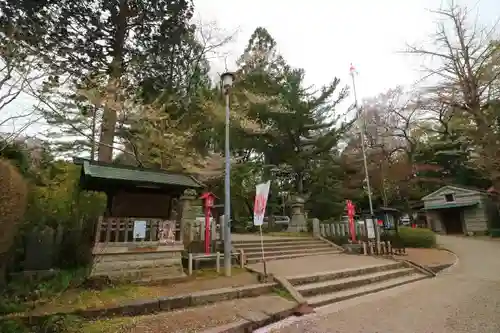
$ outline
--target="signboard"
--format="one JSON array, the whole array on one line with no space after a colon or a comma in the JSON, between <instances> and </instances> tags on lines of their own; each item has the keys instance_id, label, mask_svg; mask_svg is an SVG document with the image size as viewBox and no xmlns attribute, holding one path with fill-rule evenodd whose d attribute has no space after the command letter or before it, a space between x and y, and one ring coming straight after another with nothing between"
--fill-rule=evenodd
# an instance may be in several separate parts
<instances>
[{"instance_id":1,"label":"signboard","mask_svg":"<svg viewBox=\"0 0 500 333\"><path fill-rule=\"evenodd\" d=\"M375 237L375 228L373 219L365 219L366 227L367 231L367 235L369 239L374 239Z\"/></svg>"},{"instance_id":2,"label":"signboard","mask_svg":"<svg viewBox=\"0 0 500 333\"><path fill-rule=\"evenodd\" d=\"M174 221L161 221L159 225L159 240L160 244L175 244L175 230L176 222Z\"/></svg>"},{"instance_id":3,"label":"signboard","mask_svg":"<svg viewBox=\"0 0 500 333\"><path fill-rule=\"evenodd\" d=\"M264 219L267 202L269 192L270 184L270 180L265 183L259 184L256 187L256 193L254 205L254 226L262 226Z\"/></svg>"},{"instance_id":4,"label":"signboard","mask_svg":"<svg viewBox=\"0 0 500 333\"><path fill-rule=\"evenodd\" d=\"M146 237L146 221L134 221L134 223L133 234L135 239L145 239Z\"/></svg>"}]
</instances>

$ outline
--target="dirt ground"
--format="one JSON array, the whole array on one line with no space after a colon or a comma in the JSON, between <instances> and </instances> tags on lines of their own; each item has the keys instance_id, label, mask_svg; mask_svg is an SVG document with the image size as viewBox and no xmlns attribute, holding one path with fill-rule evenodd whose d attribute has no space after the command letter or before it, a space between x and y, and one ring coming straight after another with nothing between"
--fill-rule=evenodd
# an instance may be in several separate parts
<instances>
[{"instance_id":1,"label":"dirt ground","mask_svg":"<svg viewBox=\"0 0 500 333\"><path fill-rule=\"evenodd\" d=\"M71 290L66 292L45 304L34 309L31 314L42 314L58 312L69 312L73 310L116 305L125 301L136 299L144 299L187 294L214 289L243 286L258 283L257 276L243 269L233 269L233 277L218 276L210 273L195 277L191 280L169 284L148 286L132 285L122 285L100 291L80 290Z\"/></svg>"},{"instance_id":2,"label":"dirt ground","mask_svg":"<svg viewBox=\"0 0 500 333\"><path fill-rule=\"evenodd\" d=\"M202 332L207 329L227 324L243 319L250 319L259 313L268 314L274 313L286 310L296 306L295 302L288 300L277 295L264 295L258 297L225 301L210 305L151 315L129 318L120 318L105 320L101 320L89 323L82 329L82 333L174 333L191 333Z\"/></svg>"},{"instance_id":3,"label":"dirt ground","mask_svg":"<svg viewBox=\"0 0 500 333\"><path fill-rule=\"evenodd\" d=\"M455 260L455 256L451 253L447 251L439 249L432 249L410 248L406 248L407 256L394 256L397 258L408 260L416 263L422 266L433 266L447 264L453 264Z\"/></svg>"}]
</instances>

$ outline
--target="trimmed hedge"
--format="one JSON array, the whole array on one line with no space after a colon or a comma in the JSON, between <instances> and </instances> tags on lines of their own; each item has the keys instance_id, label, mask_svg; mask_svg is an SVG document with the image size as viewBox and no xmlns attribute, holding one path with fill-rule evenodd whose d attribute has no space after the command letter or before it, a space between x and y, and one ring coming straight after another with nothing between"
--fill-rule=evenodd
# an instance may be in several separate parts
<instances>
[{"instance_id":1,"label":"trimmed hedge","mask_svg":"<svg viewBox=\"0 0 500 333\"><path fill-rule=\"evenodd\" d=\"M419 228L399 227L399 240L394 231L392 231L389 233L382 235L382 240L389 240L393 245L398 246L402 246L412 248L432 248L436 246L436 236L434 232L429 229Z\"/></svg>"}]
</instances>

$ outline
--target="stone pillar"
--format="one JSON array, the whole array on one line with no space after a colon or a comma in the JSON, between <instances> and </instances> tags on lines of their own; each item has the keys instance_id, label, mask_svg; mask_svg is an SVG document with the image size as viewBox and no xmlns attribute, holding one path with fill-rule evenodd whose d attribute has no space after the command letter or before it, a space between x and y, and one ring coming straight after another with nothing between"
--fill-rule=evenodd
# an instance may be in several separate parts
<instances>
[{"instance_id":1,"label":"stone pillar","mask_svg":"<svg viewBox=\"0 0 500 333\"><path fill-rule=\"evenodd\" d=\"M307 232L307 223L304 212L304 206L305 200L300 197L294 197L290 202L292 210L292 216L287 231L290 232Z\"/></svg>"},{"instance_id":2,"label":"stone pillar","mask_svg":"<svg viewBox=\"0 0 500 333\"><path fill-rule=\"evenodd\" d=\"M319 238L321 235L320 227L320 223L319 219L315 218L312 219L313 233L313 237Z\"/></svg>"},{"instance_id":3,"label":"stone pillar","mask_svg":"<svg viewBox=\"0 0 500 333\"><path fill-rule=\"evenodd\" d=\"M191 243L194 239L193 230L193 226L196 218L196 214L194 210L194 202L197 198L196 193L194 190L189 189L184 191L180 198L181 205L180 233L180 238L183 242L185 246Z\"/></svg>"}]
</instances>

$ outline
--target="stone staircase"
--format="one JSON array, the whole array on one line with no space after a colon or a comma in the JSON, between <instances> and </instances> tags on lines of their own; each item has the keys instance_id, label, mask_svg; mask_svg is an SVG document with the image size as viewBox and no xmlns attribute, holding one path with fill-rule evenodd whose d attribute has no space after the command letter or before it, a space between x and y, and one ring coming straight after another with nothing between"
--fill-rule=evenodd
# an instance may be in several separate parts
<instances>
[{"instance_id":1,"label":"stone staircase","mask_svg":"<svg viewBox=\"0 0 500 333\"><path fill-rule=\"evenodd\" d=\"M411 267L406 266L404 262L396 262L386 264L339 271L316 273L312 275L303 276L287 277L287 279L294 287L307 301L310 306L317 307L377 292L409 283L418 281L430 277Z\"/></svg>"},{"instance_id":2,"label":"stone staircase","mask_svg":"<svg viewBox=\"0 0 500 333\"><path fill-rule=\"evenodd\" d=\"M272 260L287 259L309 256L313 255L341 253L343 251L338 248L333 246L329 243L319 239L303 237L298 237L294 238L286 238L264 239L264 255L266 261ZM243 250L246 258L246 264L252 264L262 262L261 240L241 240L239 241L233 241L233 247L237 250Z\"/></svg>"}]
</instances>

